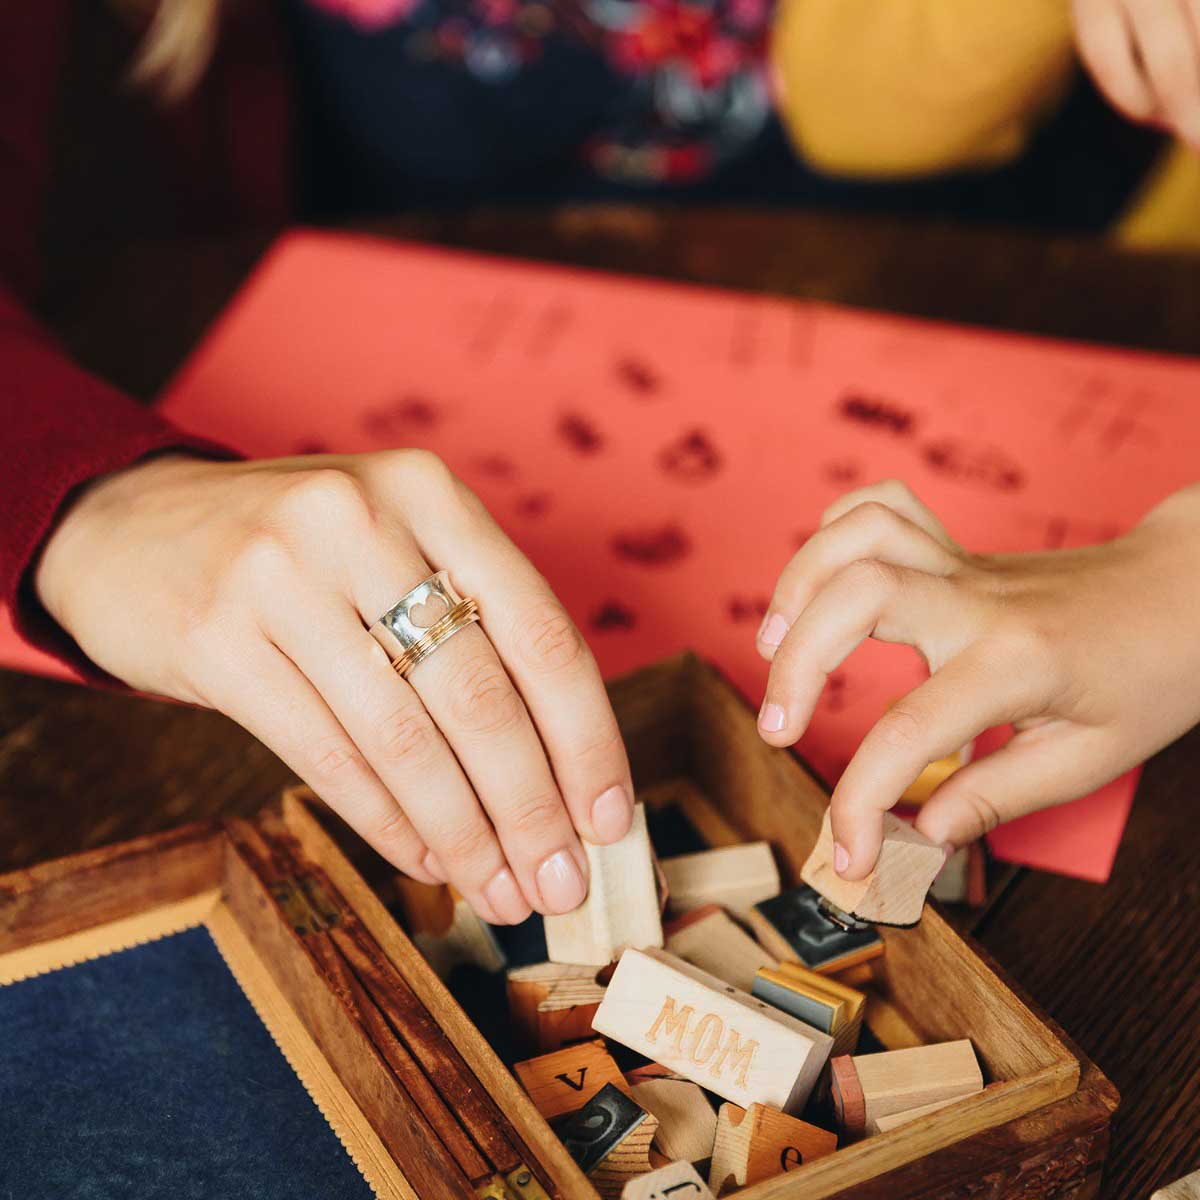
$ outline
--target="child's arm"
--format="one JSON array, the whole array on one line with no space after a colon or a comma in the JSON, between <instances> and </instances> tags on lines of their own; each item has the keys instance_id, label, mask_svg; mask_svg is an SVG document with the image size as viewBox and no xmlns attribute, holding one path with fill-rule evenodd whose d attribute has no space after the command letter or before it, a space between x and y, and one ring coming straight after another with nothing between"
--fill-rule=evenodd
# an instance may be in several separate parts
<instances>
[{"instance_id":1,"label":"child's arm","mask_svg":"<svg viewBox=\"0 0 1200 1200\"><path fill-rule=\"evenodd\" d=\"M771 59L780 115L800 153L816 168L832 174L878 178L906 177L999 164L1017 156L1046 108L1062 94L1071 79L1075 59L1067 0L886 0L780 0L772 28Z\"/></svg>"},{"instance_id":2,"label":"child's arm","mask_svg":"<svg viewBox=\"0 0 1200 1200\"><path fill-rule=\"evenodd\" d=\"M1007 746L960 769L939 787L921 811L916 826L939 843L962 844L1008 819L1086 794L1160 749L1200 720L1200 483L1161 502L1132 532L1107 544L1063 551L1012 555L970 555L954 542L934 515L900 482L890 481L850 493L825 512L821 528L785 567L757 640L760 652L773 663L758 728L772 745L791 745L804 733L828 675L866 638L911 645L927 660L932 676L884 714L862 742L833 793L832 820L841 873L854 880L871 870L880 846L881 817L928 764L952 752L988 727L1013 722L1018 732Z\"/></svg>"}]
</instances>

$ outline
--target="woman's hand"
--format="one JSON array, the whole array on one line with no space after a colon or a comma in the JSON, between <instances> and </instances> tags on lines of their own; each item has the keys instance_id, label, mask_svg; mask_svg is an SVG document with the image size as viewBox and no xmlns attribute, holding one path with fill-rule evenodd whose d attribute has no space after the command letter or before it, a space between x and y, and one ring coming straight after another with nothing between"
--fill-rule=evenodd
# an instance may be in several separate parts
<instances>
[{"instance_id":1,"label":"woman's hand","mask_svg":"<svg viewBox=\"0 0 1200 1200\"><path fill-rule=\"evenodd\" d=\"M1200 149L1200 0L1072 0L1077 43L1083 60L1102 91L1116 107L1135 120L1165 125L1194 148Z\"/></svg>"},{"instance_id":2,"label":"woman's hand","mask_svg":"<svg viewBox=\"0 0 1200 1200\"><path fill-rule=\"evenodd\" d=\"M960 769L939 786L917 817L917 828L940 844L962 845L1006 820L1086 794L1151 755L1200 719L1200 484L1162 502L1133 532L1105 545L1043 553L980 556L968 554L952 540L936 517L901 483L891 481L849 493L825 512L821 528L785 567L758 638L759 651L773 664L758 728L772 745L791 745L804 733L829 674L866 638L914 646L926 661L932 676L886 712L865 737L833 792L831 812L837 870L848 879L861 879L875 864L881 841L881 814L891 807L928 764L950 754L987 728L1012 722L1018 731L1005 747Z\"/></svg>"},{"instance_id":3,"label":"woman's hand","mask_svg":"<svg viewBox=\"0 0 1200 1200\"><path fill-rule=\"evenodd\" d=\"M300 458L230 464L174 456L155 459L96 482L72 505L44 550L34 581L43 604L97 664L136 688L222 710L259 737L387 859L418 881L451 881L486 920L517 923L531 912L562 913L579 905L587 890L587 861L576 834L603 844L624 836L632 816L632 786L622 741L591 652L546 583L491 519L477 498L429 452L395 451L357 456ZM482 622L458 633L401 679L367 628L419 582L443 568L460 594L478 600Z\"/></svg>"}]
</instances>

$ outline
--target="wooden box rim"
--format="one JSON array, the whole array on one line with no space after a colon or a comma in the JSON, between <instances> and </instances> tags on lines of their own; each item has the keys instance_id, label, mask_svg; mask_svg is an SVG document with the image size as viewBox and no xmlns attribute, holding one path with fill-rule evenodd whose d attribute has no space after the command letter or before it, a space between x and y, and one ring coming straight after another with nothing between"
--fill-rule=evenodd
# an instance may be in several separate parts
<instances>
[{"instance_id":1,"label":"wooden box rim","mask_svg":"<svg viewBox=\"0 0 1200 1200\"><path fill-rule=\"evenodd\" d=\"M956 954L961 965L991 987L1006 1006L1020 1008L1036 1025L1042 1064L1029 1074L1000 1083L896 1131L874 1137L738 1193L748 1200L810 1200L864 1194L856 1185L885 1183L884 1177L919 1160L948 1185L971 1169L973 1146L982 1165L1001 1158L988 1132L1010 1125L1028 1127L1031 1146L1042 1129L1046 1140L1104 1128L1120 1097L1102 1073L972 940L953 931L933 904L920 924ZM247 836L248 823L234 819L223 822L203 822L0 875L0 954L113 921L151 907L170 904L228 882L237 841ZM273 810L310 861L323 871L382 951L437 1020L488 1093L501 1105L551 1186L550 1193L571 1200L596 1200L596 1193L514 1079L366 882L309 810L301 792L291 792ZM663 698L735 703L754 726L744 702L717 670L690 653L616 679L610 686L625 728L662 720ZM754 735L755 771L783 776L785 786L824 789L795 756L768 748ZM795 877L799 848L781 847L785 876ZM887 929L888 959L911 932ZM687 709L688 720L697 726L695 710Z\"/></svg>"}]
</instances>

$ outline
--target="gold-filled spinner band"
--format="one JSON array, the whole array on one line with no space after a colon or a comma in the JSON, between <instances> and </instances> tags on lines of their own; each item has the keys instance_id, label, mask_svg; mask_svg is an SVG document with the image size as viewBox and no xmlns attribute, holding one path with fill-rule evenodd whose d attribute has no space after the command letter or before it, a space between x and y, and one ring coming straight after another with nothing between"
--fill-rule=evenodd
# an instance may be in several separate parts
<instances>
[{"instance_id":1,"label":"gold-filled spinner band","mask_svg":"<svg viewBox=\"0 0 1200 1200\"><path fill-rule=\"evenodd\" d=\"M405 679L416 665L456 633L471 624L479 621L478 606L474 599L468 598L460 601L443 617L433 625L412 645L391 662L392 667Z\"/></svg>"}]
</instances>

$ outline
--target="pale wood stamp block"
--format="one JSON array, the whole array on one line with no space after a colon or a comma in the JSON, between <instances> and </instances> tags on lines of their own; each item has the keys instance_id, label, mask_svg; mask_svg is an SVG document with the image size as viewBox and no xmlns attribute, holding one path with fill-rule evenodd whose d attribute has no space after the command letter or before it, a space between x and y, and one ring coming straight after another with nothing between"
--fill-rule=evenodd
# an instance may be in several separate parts
<instances>
[{"instance_id":1,"label":"pale wood stamp block","mask_svg":"<svg viewBox=\"0 0 1200 1200\"><path fill-rule=\"evenodd\" d=\"M712 1152L718 1117L701 1088L695 1083L685 1079L662 1076L631 1083L630 1094L636 1103L658 1118L659 1126L654 1148L669 1159L696 1162L708 1159Z\"/></svg>"},{"instance_id":2,"label":"pale wood stamp block","mask_svg":"<svg viewBox=\"0 0 1200 1200\"><path fill-rule=\"evenodd\" d=\"M590 1037L592 1020L604 994L605 986L597 981L598 970L595 966L543 963L510 970L507 976L507 994L511 1018L523 1045L545 1053L558 1049L565 1044Z\"/></svg>"},{"instance_id":3,"label":"pale wood stamp block","mask_svg":"<svg viewBox=\"0 0 1200 1200\"><path fill-rule=\"evenodd\" d=\"M621 957L593 1023L593 1028L742 1107L759 1101L792 1113L802 1109L830 1053L832 1038L665 952L627 950Z\"/></svg>"},{"instance_id":4,"label":"pale wood stamp block","mask_svg":"<svg viewBox=\"0 0 1200 1200\"><path fill-rule=\"evenodd\" d=\"M833 1153L837 1148L837 1135L758 1103L744 1109L734 1104L723 1104L720 1110L709 1176L709 1188L718 1198L736 1189L757 1183Z\"/></svg>"},{"instance_id":5,"label":"pale wood stamp block","mask_svg":"<svg viewBox=\"0 0 1200 1200\"><path fill-rule=\"evenodd\" d=\"M596 1039L513 1064L513 1071L542 1116L548 1121L579 1110L608 1083L625 1093L630 1091L616 1063L608 1053L602 1040Z\"/></svg>"},{"instance_id":6,"label":"pale wood stamp block","mask_svg":"<svg viewBox=\"0 0 1200 1200\"><path fill-rule=\"evenodd\" d=\"M841 1057L831 1060L832 1096L840 1127L850 1136L858 1136L879 1119L944 1100L950 1100L983 1091L982 1074L970 1040L962 1040L866 1055Z\"/></svg>"},{"instance_id":7,"label":"pale wood stamp block","mask_svg":"<svg viewBox=\"0 0 1200 1200\"><path fill-rule=\"evenodd\" d=\"M395 881L396 895L402 915L402 924L435 972L443 979L458 964L474 964L489 972L501 971L506 965L506 958L490 926L479 917L461 895L451 885L426 885L399 875Z\"/></svg>"},{"instance_id":8,"label":"pale wood stamp block","mask_svg":"<svg viewBox=\"0 0 1200 1200\"><path fill-rule=\"evenodd\" d=\"M621 1200L714 1200L707 1185L700 1177L692 1163L678 1160L627 1183L622 1194Z\"/></svg>"},{"instance_id":9,"label":"pale wood stamp block","mask_svg":"<svg viewBox=\"0 0 1200 1200\"><path fill-rule=\"evenodd\" d=\"M560 963L607 965L626 948L662 947L663 942L655 862L647 830L644 805L636 804L631 829L621 841L604 847L584 842L590 869L590 890L583 904L571 913L546 917L544 921L549 960Z\"/></svg>"},{"instance_id":10,"label":"pale wood stamp block","mask_svg":"<svg viewBox=\"0 0 1200 1200\"><path fill-rule=\"evenodd\" d=\"M675 919L664 926L665 947L668 952L744 991L752 991L756 973L760 968L777 966L777 960L748 934L718 905L706 905Z\"/></svg>"},{"instance_id":11,"label":"pale wood stamp block","mask_svg":"<svg viewBox=\"0 0 1200 1200\"><path fill-rule=\"evenodd\" d=\"M941 1100L901 1112L875 1118L867 1122L866 1131L868 1135L873 1135L886 1132L909 1123L923 1116L941 1109L954 1102L956 1098Z\"/></svg>"},{"instance_id":12,"label":"pale wood stamp block","mask_svg":"<svg viewBox=\"0 0 1200 1200\"><path fill-rule=\"evenodd\" d=\"M945 859L942 848L890 813L883 814L883 843L875 868L865 879L853 883L837 876L833 866L834 850L829 811L826 810L817 844L801 870L801 878L837 908L861 921L900 926L913 925L920 919L926 896Z\"/></svg>"},{"instance_id":13,"label":"pale wood stamp block","mask_svg":"<svg viewBox=\"0 0 1200 1200\"><path fill-rule=\"evenodd\" d=\"M745 913L757 903L779 894L780 877L769 843L760 841L714 849L662 859L661 865L669 888L668 906L671 912L682 913L701 906L714 904L739 914Z\"/></svg>"}]
</instances>

